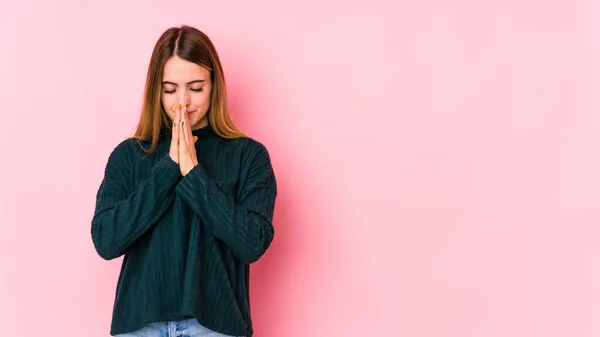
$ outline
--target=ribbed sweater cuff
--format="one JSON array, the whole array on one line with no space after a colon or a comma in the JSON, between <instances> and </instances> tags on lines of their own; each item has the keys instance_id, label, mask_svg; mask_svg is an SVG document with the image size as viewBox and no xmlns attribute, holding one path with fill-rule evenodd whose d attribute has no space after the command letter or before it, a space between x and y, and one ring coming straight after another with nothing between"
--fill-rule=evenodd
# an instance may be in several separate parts
<instances>
[{"instance_id":1,"label":"ribbed sweater cuff","mask_svg":"<svg viewBox=\"0 0 600 337\"><path fill-rule=\"evenodd\" d=\"M203 167L199 163L183 177L179 183L176 188L176 193L180 194L187 202L198 202L198 197L206 188L205 183L206 173Z\"/></svg>"},{"instance_id":2,"label":"ribbed sweater cuff","mask_svg":"<svg viewBox=\"0 0 600 337\"><path fill-rule=\"evenodd\" d=\"M167 154L154 165L153 169L155 177L157 182L161 183L161 191L166 191L172 188L178 181L181 176L179 165Z\"/></svg>"}]
</instances>

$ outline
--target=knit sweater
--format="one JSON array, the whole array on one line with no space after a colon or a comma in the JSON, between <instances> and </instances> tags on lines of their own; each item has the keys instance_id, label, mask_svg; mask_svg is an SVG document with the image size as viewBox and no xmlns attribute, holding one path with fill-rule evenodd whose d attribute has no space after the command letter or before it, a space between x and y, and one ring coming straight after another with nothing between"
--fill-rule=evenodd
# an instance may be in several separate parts
<instances>
[{"instance_id":1,"label":"knit sweater","mask_svg":"<svg viewBox=\"0 0 600 337\"><path fill-rule=\"evenodd\" d=\"M98 254L107 261L124 255L116 291L110 333L112 335L134 331L151 322L196 318L200 324L219 333L235 336L252 336L253 332L250 310L249 289L249 265L261 257L272 242L274 233L272 219L277 191L275 178L268 151L261 143L247 137L228 139L218 136L209 125L192 132L198 139L195 145L199 164L182 178L178 164L169 157L171 134L167 131L161 138L155 151L148 156L139 145L149 148L149 142L132 139L121 141L109 155L102 180L97 193L95 210L91 225L92 240Z\"/></svg>"}]
</instances>

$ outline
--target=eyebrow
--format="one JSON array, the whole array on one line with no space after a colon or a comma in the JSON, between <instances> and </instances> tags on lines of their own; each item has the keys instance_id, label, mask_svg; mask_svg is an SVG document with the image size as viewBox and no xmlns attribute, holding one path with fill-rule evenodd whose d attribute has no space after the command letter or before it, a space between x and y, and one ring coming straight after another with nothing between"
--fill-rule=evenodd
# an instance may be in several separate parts
<instances>
[{"instance_id":1,"label":"eyebrow","mask_svg":"<svg viewBox=\"0 0 600 337\"><path fill-rule=\"evenodd\" d=\"M201 83L206 81L204 80L193 80L195 81L191 81L186 84ZM176 83L167 81L163 81L162 84L164 85L166 84L177 85Z\"/></svg>"}]
</instances>

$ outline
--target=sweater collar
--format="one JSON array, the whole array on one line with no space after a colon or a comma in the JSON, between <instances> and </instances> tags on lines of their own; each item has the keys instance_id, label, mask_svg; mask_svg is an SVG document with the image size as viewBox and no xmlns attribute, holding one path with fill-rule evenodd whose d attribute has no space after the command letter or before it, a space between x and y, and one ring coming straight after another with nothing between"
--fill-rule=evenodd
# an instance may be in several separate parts
<instances>
[{"instance_id":1,"label":"sweater collar","mask_svg":"<svg viewBox=\"0 0 600 337\"><path fill-rule=\"evenodd\" d=\"M192 135L197 136L199 137L197 138L201 138L205 137L211 133L212 133L212 129L210 123L205 126L195 130L192 130Z\"/></svg>"},{"instance_id":2,"label":"sweater collar","mask_svg":"<svg viewBox=\"0 0 600 337\"><path fill-rule=\"evenodd\" d=\"M212 134L215 134L212 128L209 123L208 125L195 130L192 130L192 136L196 136L200 139L206 138L207 137ZM161 140L165 139L170 141L170 140L172 136L172 129L170 128L161 132L161 137L160 135Z\"/></svg>"}]
</instances>

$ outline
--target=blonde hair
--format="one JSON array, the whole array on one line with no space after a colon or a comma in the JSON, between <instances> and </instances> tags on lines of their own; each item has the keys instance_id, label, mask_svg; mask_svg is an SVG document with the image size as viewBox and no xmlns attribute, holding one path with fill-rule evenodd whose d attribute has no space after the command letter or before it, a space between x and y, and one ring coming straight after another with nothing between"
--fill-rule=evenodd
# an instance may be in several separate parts
<instances>
[{"instance_id":1,"label":"blonde hair","mask_svg":"<svg viewBox=\"0 0 600 337\"><path fill-rule=\"evenodd\" d=\"M226 138L236 138L245 136L243 132L236 127L229 114L224 73L216 50L208 36L194 27L184 25L170 28L161 35L154 48L148 68L145 89L144 99L140 119L136 130L132 138L151 142L151 149L143 149L146 153L150 154L156 149L160 136L170 130L170 120L161 103L162 78L165 64L171 57L176 56L199 65L210 71L212 84L211 103L208 112L208 122L217 135Z\"/></svg>"}]
</instances>

